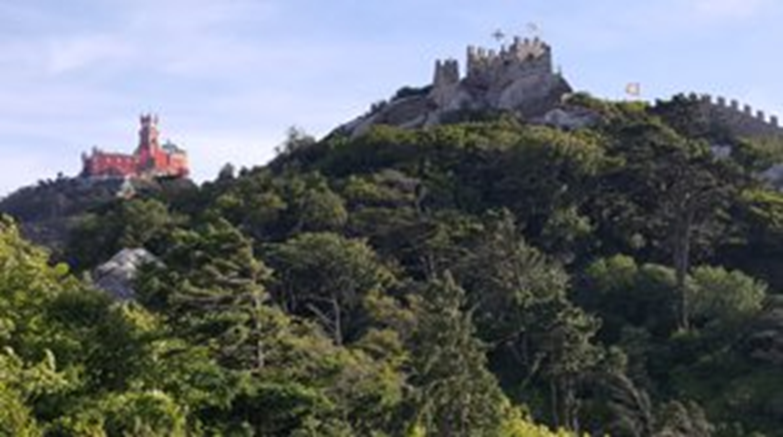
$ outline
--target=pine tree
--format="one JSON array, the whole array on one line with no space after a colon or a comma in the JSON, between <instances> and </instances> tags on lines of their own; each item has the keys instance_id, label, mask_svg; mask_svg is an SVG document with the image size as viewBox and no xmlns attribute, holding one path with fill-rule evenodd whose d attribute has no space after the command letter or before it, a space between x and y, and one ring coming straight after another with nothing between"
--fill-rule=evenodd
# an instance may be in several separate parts
<instances>
[{"instance_id":1,"label":"pine tree","mask_svg":"<svg viewBox=\"0 0 783 437\"><path fill-rule=\"evenodd\" d=\"M419 388L420 422L429 434L443 436L468 436L497 435L499 426L502 421L502 408L504 397L494 377L485 367L486 359L482 345L474 336L474 328L470 314L463 311L465 303L465 292L454 281L448 272L442 280L432 280L427 286L417 308L419 321L414 341L413 357L415 372L412 382Z\"/></svg>"},{"instance_id":2,"label":"pine tree","mask_svg":"<svg viewBox=\"0 0 783 437\"><path fill-rule=\"evenodd\" d=\"M254 257L252 243L235 228L222 219L194 231L177 231L174 236L174 246L164 258L165 271L160 274L147 274L143 280L140 293L148 305L161 305L173 315L174 322L185 336L197 342L210 345L221 363L230 368L259 371L265 364L265 340L284 317L281 311L269 304L269 297L264 285L270 274L269 269L259 260Z\"/></svg>"}]
</instances>

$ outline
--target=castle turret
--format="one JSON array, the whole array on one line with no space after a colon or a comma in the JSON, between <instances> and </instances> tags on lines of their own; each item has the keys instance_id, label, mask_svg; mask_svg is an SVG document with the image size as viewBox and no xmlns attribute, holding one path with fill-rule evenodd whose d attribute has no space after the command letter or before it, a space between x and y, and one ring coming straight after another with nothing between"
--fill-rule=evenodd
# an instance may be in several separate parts
<instances>
[{"instance_id":1,"label":"castle turret","mask_svg":"<svg viewBox=\"0 0 783 437\"><path fill-rule=\"evenodd\" d=\"M145 150L152 154L158 151L160 147L159 142L158 119L157 115L148 114L146 115L140 115L140 121L141 127L139 131L139 146L138 148L139 152Z\"/></svg>"},{"instance_id":2,"label":"castle turret","mask_svg":"<svg viewBox=\"0 0 783 437\"><path fill-rule=\"evenodd\" d=\"M460 80L459 65L457 61L452 59L448 59L444 61L436 61L433 83L435 88L457 84Z\"/></svg>"},{"instance_id":3,"label":"castle turret","mask_svg":"<svg viewBox=\"0 0 783 437\"><path fill-rule=\"evenodd\" d=\"M530 39L518 37L514 37L513 42L508 46L502 46L499 51L477 47L469 46L467 50L467 72L466 77L469 83L481 87L488 87L494 84L510 82L524 76L539 76L544 77L554 74L550 47L538 38Z\"/></svg>"}]
</instances>

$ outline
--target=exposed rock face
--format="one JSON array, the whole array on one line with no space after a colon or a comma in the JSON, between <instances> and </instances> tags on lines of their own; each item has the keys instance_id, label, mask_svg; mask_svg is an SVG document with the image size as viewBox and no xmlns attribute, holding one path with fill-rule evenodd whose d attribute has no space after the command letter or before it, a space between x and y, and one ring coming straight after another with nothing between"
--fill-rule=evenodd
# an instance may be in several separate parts
<instances>
[{"instance_id":1,"label":"exposed rock face","mask_svg":"<svg viewBox=\"0 0 783 437\"><path fill-rule=\"evenodd\" d=\"M579 107L572 107L562 106L551 110L547 112L541 117L536 118L530 121L537 124L542 124L566 130L575 130L591 126L595 124L600 120L600 116L594 112L588 109Z\"/></svg>"},{"instance_id":2,"label":"exposed rock face","mask_svg":"<svg viewBox=\"0 0 783 437\"><path fill-rule=\"evenodd\" d=\"M461 111L473 112L499 110L512 111L526 118L540 117L560 103L563 96L571 92L571 87L561 75L553 71L550 46L537 38L533 40L515 38L512 44L497 51L481 48L467 47L467 74L461 78L458 61L452 59L436 62L433 84L421 93L394 99L390 102L375 107L369 113L341 127L341 131L352 136L359 135L375 124L388 124L406 128L415 128L442 123ZM568 120L569 124L578 124L585 121Z\"/></svg>"},{"instance_id":3,"label":"exposed rock face","mask_svg":"<svg viewBox=\"0 0 783 437\"><path fill-rule=\"evenodd\" d=\"M143 265L151 263L159 264L160 262L156 257L144 249L139 248L135 249L124 249L114 256L112 259L95 269L94 274L95 285L100 289L105 291L118 300L128 300L135 298L135 291L133 288L133 283L139 270Z\"/></svg>"}]
</instances>

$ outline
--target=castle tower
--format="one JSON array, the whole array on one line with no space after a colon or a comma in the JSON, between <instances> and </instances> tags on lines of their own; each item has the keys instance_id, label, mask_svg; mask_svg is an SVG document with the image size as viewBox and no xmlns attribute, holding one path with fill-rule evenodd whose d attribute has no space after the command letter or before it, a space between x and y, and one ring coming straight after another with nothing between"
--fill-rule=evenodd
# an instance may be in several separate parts
<instances>
[{"instance_id":1,"label":"castle tower","mask_svg":"<svg viewBox=\"0 0 783 437\"><path fill-rule=\"evenodd\" d=\"M154 169L165 164L159 142L158 119L157 115L148 114L140 116L139 144L135 154L139 170L144 171Z\"/></svg>"},{"instance_id":2,"label":"castle tower","mask_svg":"<svg viewBox=\"0 0 783 437\"><path fill-rule=\"evenodd\" d=\"M145 150L152 154L156 152L160 149L159 141L158 120L158 116L156 115L147 114L140 116L141 127L139 131L139 143L138 152Z\"/></svg>"},{"instance_id":3,"label":"castle tower","mask_svg":"<svg viewBox=\"0 0 783 437\"><path fill-rule=\"evenodd\" d=\"M460 80L459 65L457 61L452 59L448 59L444 61L436 60L433 83L434 87L438 88L457 84Z\"/></svg>"}]
</instances>

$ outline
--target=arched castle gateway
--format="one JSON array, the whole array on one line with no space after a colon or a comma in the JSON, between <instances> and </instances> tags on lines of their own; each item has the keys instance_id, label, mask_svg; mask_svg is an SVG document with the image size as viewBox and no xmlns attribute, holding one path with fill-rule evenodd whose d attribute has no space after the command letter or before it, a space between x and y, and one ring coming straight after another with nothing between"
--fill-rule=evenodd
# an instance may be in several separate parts
<instances>
[{"instance_id":1,"label":"arched castle gateway","mask_svg":"<svg viewBox=\"0 0 783 437\"><path fill-rule=\"evenodd\" d=\"M158 117L148 114L140 116L139 144L133 155L105 152L94 147L90 155L82 154L83 168L81 175L85 177L156 177L161 176L184 177L189 174L188 160L186 152L168 141L162 145L159 142Z\"/></svg>"}]
</instances>

